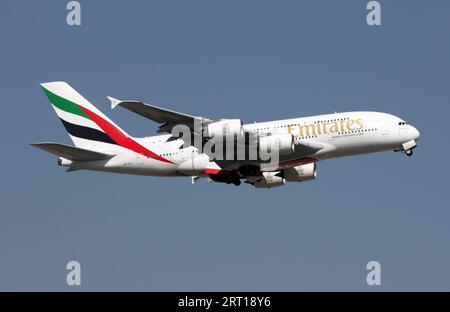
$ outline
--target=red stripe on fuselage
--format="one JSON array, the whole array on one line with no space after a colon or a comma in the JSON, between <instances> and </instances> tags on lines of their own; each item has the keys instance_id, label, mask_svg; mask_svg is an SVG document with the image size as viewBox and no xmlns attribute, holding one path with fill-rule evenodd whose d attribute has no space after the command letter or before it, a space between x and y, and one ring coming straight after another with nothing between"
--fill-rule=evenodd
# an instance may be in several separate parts
<instances>
[{"instance_id":1,"label":"red stripe on fuselage","mask_svg":"<svg viewBox=\"0 0 450 312\"><path fill-rule=\"evenodd\" d=\"M152 158L159 161L168 163L172 164L174 163L160 156L149 150L126 135L112 124L100 116L93 112L79 105L79 106L89 117L93 121L113 140L119 145L123 147L145 156Z\"/></svg>"},{"instance_id":2,"label":"red stripe on fuselage","mask_svg":"<svg viewBox=\"0 0 450 312\"><path fill-rule=\"evenodd\" d=\"M220 174L220 173L225 171L221 169L217 169L207 168L204 170L205 174L211 174L215 175L216 174Z\"/></svg>"}]
</instances>

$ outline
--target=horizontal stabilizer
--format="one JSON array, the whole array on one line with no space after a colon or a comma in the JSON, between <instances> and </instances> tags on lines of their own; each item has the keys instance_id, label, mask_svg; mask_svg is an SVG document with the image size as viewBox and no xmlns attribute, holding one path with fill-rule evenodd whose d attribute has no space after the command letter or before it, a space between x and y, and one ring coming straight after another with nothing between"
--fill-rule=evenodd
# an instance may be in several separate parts
<instances>
[{"instance_id":1,"label":"horizontal stabilizer","mask_svg":"<svg viewBox=\"0 0 450 312\"><path fill-rule=\"evenodd\" d=\"M66 145L57 143L47 142L40 143L34 143L30 145L41 149L58 156L74 161L91 161L109 159L115 156L115 155L106 154L98 152L80 148Z\"/></svg>"}]
</instances>

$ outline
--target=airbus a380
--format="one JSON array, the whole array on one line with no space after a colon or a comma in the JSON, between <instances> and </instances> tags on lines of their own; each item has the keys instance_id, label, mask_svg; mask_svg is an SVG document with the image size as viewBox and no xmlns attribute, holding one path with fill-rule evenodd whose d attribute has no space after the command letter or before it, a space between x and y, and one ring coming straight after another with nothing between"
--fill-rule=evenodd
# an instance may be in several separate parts
<instances>
[{"instance_id":1,"label":"airbus a380","mask_svg":"<svg viewBox=\"0 0 450 312\"><path fill-rule=\"evenodd\" d=\"M63 124L75 146L49 142L36 143L32 145L58 156L58 164L67 167L69 171L84 169L116 173L153 176L190 176L193 183L200 177L207 177L211 181L240 185L242 180L258 188L268 188L281 186L288 182L301 182L316 179L316 165L318 161L338 157L385 151L400 151L408 156L412 155L420 135L417 129L400 118L387 113L359 111L340 113L248 124L244 124L240 119L212 119L184 114L138 101L123 101L108 97L113 108L120 106L160 124L158 132L167 134L139 138L129 135L65 82L51 82L41 84L43 90ZM260 156L249 157L249 151L241 158L232 157L214 158L211 154L212 149L205 151L203 145L224 137L232 137L237 146L255 146L257 152L277 151L277 163L267 166L268 160ZM173 131L178 125L190 130L194 143L199 137L200 144L193 144Z\"/></svg>"}]
</instances>

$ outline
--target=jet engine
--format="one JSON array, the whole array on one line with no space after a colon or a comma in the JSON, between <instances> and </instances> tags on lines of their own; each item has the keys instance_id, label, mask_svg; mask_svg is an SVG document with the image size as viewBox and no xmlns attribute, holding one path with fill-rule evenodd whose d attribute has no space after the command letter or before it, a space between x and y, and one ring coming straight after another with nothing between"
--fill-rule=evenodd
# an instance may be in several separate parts
<instances>
[{"instance_id":1,"label":"jet engine","mask_svg":"<svg viewBox=\"0 0 450 312\"><path fill-rule=\"evenodd\" d=\"M283 170L283 174L286 181L290 181L299 182L314 180L315 179L317 174L316 167L316 163L308 163L310 164L301 165Z\"/></svg>"},{"instance_id":2,"label":"jet engine","mask_svg":"<svg viewBox=\"0 0 450 312\"><path fill-rule=\"evenodd\" d=\"M223 137L242 136L244 135L243 124L240 119L225 119L215 122L211 123L204 128L204 136L209 138L218 137Z\"/></svg>"},{"instance_id":3,"label":"jet engine","mask_svg":"<svg viewBox=\"0 0 450 312\"><path fill-rule=\"evenodd\" d=\"M263 172L262 175L262 179L258 181L254 182L253 186L254 185L257 188L270 188L274 187L283 186L285 183L285 179L277 175L278 172Z\"/></svg>"},{"instance_id":4,"label":"jet engine","mask_svg":"<svg viewBox=\"0 0 450 312\"><path fill-rule=\"evenodd\" d=\"M285 155L290 154L294 152L294 138L292 134L286 134L274 134L269 136L261 137L259 140L259 147L260 151L270 153L275 150L279 150L279 155Z\"/></svg>"}]
</instances>

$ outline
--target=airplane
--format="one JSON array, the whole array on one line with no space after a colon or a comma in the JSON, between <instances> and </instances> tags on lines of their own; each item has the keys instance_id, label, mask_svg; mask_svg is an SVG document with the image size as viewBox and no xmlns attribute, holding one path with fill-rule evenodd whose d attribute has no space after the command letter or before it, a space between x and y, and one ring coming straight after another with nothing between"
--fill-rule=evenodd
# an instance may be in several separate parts
<instances>
[{"instance_id":1,"label":"airplane","mask_svg":"<svg viewBox=\"0 0 450 312\"><path fill-rule=\"evenodd\" d=\"M122 107L160 124L157 132L162 134L146 137L133 137L118 126L64 81L41 83L43 90L74 144L74 146L50 142L33 143L31 145L58 156L58 165L67 167L67 171L87 170L136 175L174 177L183 176L191 177L192 183L205 176L209 181L240 185L241 180L257 188L270 188L282 186L289 182L301 182L313 180L317 177L317 163L322 160L385 151L399 151L411 157L421 135L417 129L400 118L390 114L378 112L358 111L338 113L264 122L245 124L240 119L213 119L185 114L137 101L123 101L108 96L112 108ZM222 146L224 137L231 138L234 143L231 157L220 158L213 155L214 149L204 150L205 144ZM263 151L272 151L277 157L277 161L273 163L261 156ZM189 136L181 136L173 131L181 126L190 131ZM237 159L235 147L249 148ZM250 157L250 146L258 151L256 157ZM189 142L192 137L195 143Z\"/></svg>"}]
</instances>

